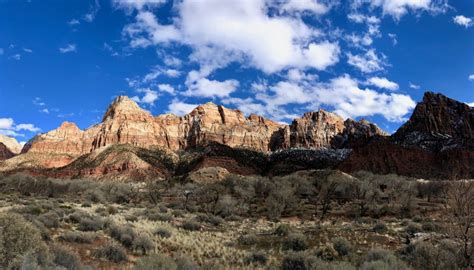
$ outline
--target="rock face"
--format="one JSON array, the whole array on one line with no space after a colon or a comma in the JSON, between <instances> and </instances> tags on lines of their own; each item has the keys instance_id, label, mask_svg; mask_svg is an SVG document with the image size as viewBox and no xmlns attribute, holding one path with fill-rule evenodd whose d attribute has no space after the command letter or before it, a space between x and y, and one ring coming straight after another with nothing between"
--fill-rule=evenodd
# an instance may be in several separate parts
<instances>
[{"instance_id":1,"label":"rock face","mask_svg":"<svg viewBox=\"0 0 474 270\"><path fill-rule=\"evenodd\" d=\"M274 137L272 144L272 150L295 148L309 148L314 149L329 148L333 148L337 149L341 148L350 147L354 144L362 144L368 141L371 137L378 136L386 136L386 133L375 125L364 120L356 121L349 119L345 120L336 114L322 110L318 111L305 113L302 118L295 119L292 124L281 129L278 135Z\"/></svg>"},{"instance_id":2,"label":"rock face","mask_svg":"<svg viewBox=\"0 0 474 270\"><path fill-rule=\"evenodd\" d=\"M465 104L435 93L427 92L424 96L423 101L418 103L410 119L392 136L375 140L365 147L356 147L348 158L340 166L341 170L349 171L366 170L378 173L393 173L410 176L426 178L455 179L474 178L474 109Z\"/></svg>"},{"instance_id":3,"label":"rock face","mask_svg":"<svg viewBox=\"0 0 474 270\"><path fill-rule=\"evenodd\" d=\"M8 159L14 156L16 155L12 152L10 150L5 144L1 143L0 144L0 160L3 160Z\"/></svg>"},{"instance_id":4,"label":"rock face","mask_svg":"<svg viewBox=\"0 0 474 270\"><path fill-rule=\"evenodd\" d=\"M15 155L20 153L22 148L22 145L18 143L16 139L0 134L0 143L2 143L11 153L15 154Z\"/></svg>"}]
</instances>

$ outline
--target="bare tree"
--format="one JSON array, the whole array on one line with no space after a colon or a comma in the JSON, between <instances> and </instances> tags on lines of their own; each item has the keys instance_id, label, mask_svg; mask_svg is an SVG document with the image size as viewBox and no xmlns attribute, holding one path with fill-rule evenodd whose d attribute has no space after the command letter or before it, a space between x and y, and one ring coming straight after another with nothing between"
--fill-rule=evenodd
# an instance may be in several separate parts
<instances>
[{"instance_id":1,"label":"bare tree","mask_svg":"<svg viewBox=\"0 0 474 270\"><path fill-rule=\"evenodd\" d=\"M462 254L464 258L464 267L474 268L474 248L473 244L474 238L474 182L462 181L452 183L448 192L447 211L448 222L450 223L449 229L449 233L452 239L462 245Z\"/></svg>"}]
</instances>

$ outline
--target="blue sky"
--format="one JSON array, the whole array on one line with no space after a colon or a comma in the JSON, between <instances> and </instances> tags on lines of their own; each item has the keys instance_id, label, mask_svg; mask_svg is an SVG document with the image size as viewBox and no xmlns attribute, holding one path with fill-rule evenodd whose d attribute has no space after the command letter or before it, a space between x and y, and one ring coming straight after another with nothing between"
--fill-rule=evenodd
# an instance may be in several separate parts
<instances>
[{"instance_id":1,"label":"blue sky","mask_svg":"<svg viewBox=\"0 0 474 270\"><path fill-rule=\"evenodd\" d=\"M108 104L116 95L128 95L155 115L170 112L182 114L190 111L195 105L210 101L250 113L256 113L281 122L289 122L304 112L321 108L335 112L345 117L371 120L389 132L395 131L407 118L426 90L435 91L467 103L474 103L474 0L352 0L344 1L302 0L186 0L38 1L0 0L0 133L14 136L20 141L26 141L39 132L45 132L55 128L63 121L75 121L81 129L99 122Z\"/></svg>"}]
</instances>

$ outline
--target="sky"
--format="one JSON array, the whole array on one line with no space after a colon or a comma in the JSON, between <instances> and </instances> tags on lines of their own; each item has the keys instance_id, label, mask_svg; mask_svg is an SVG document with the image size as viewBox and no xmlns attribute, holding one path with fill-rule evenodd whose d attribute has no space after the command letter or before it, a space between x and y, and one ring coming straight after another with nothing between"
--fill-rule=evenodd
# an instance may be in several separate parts
<instances>
[{"instance_id":1,"label":"sky","mask_svg":"<svg viewBox=\"0 0 474 270\"><path fill-rule=\"evenodd\" d=\"M242 111L246 114L255 113L283 123L288 123L305 112L323 109L337 113L345 118L364 119L374 122L389 133L393 132L408 118L425 91L439 92L463 102L474 105L474 0L182 0L29 0L0 0L0 133L14 137L24 143L36 134L56 128L64 121L74 121L82 130L100 121L109 103L118 95L128 95L154 115L165 113L186 114L198 105L209 101Z\"/></svg>"}]
</instances>

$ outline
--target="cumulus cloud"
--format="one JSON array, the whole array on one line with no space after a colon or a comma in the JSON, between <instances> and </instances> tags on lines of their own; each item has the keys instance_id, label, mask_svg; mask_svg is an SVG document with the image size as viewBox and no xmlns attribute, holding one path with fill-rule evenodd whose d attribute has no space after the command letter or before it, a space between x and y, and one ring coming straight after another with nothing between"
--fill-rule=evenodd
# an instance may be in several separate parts
<instances>
[{"instance_id":1,"label":"cumulus cloud","mask_svg":"<svg viewBox=\"0 0 474 270\"><path fill-rule=\"evenodd\" d=\"M143 95L141 96L143 97L135 96L131 99L139 103L146 104L151 106L155 104L153 103L158 99L158 95L157 91L152 90L149 88L140 88L135 91L137 92Z\"/></svg>"},{"instance_id":2,"label":"cumulus cloud","mask_svg":"<svg viewBox=\"0 0 474 270\"><path fill-rule=\"evenodd\" d=\"M158 88L161 92L166 92L170 94L174 95L176 91L175 90L171 85L167 84L160 84L159 83Z\"/></svg>"},{"instance_id":3,"label":"cumulus cloud","mask_svg":"<svg viewBox=\"0 0 474 270\"><path fill-rule=\"evenodd\" d=\"M70 19L72 20L68 21L68 24L72 26L77 25L81 24L80 23L80 21L76 19Z\"/></svg>"},{"instance_id":4,"label":"cumulus cloud","mask_svg":"<svg viewBox=\"0 0 474 270\"><path fill-rule=\"evenodd\" d=\"M293 12L309 12L320 15L325 13L329 11L329 7L317 0L289 0L283 4L282 9L286 11Z\"/></svg>"},{"instance_id":5,"label":"cumulus cloud","mask_svg":"<svg viewBox=\"0 0 474 270\"><path fill-rule=\"evenodd\" d=\"M396 83L387 79L388 78L376 77L372 77L367 80L367 84L375 86L379 88L386 89L394 91L399 89L399 85Z\"/></svg>"},{"instance_id":6,"label":"cumulus cloud","mask_svg":"<svg viewBox=\"0 0 474 270\"><path fill-rule=\"evenodd\" d=\"M381 57L378 56L374 49L370 49L364 54L354 55L351 53L347 53L348 60L348 64L353 66L360 70L361 72L366 73L372 73L378 71L384 70L384 66L386 66L385 60L385 56L382 55Z\"/></svg>"},{"instance_id":7,"label":"cumulus cloud","mask_svg":"<svg viewBox=\"0 0 474 270\"><path fill-rule=\"evenodd\" d=\"M421 88L421 86L413 83L411 81L409 84L410 89L411 88L417 90Z\"/></svg>"},{"instance_id":8,"label":"cumulus cloud","mask_svg":"<svg viewBox=\"0 0 474 270\"><path fill-rule=\"evenodd\" d=\"M95 0L94 4L91 5L89 9L89 12L84 15L83 17L84 21L89 22L95 21L94 20L97 14L100 9L100 5L99 0Z\"/></svg>"},{"instance_id":9,"label":"cumulus cloud","mask_svg":"<svg viewBox=\"0 0 474 270\"><path fill-rule=\"evenodd\" d=\"M60 47L59 49L60 53L65 53L76 52L77 50L76 44L68 44L64 47Z\"/></svg>"},{"instance_id":10,"label":"cumulus cloud","mask_svg":"<svg viewBox=\"0 0 474 270\"><path fill-rule=\"evenodd\" d=\"M41 129L37 127L32 124L15 124L14 120L11 118L0 118L0 134L9 136L20 137L25 135L17 132L24 131L35 132L39 132Z\"/></svg>"},{"instance_id":11,"label":"cumulus cloud","mask_svg":"<svg viewBox=\"0 0 474 270\"><path fill-rule=\"evenodd\" d=\"M190 112L199 105L195 104L192 104L183 102L178 100L179 99L175 99L169 104L168 108L168 112L171 113L181 116Z\"/></svg>"},{"instance_id":12,"label":"cumulus cloud","mask_svg":"<svg viewBox=\"0 0 474 270\"><path fill-rule=\"evenodd\" d=\"M360 3L369 2L372 7L378 7L382 9L384 15L389 15L393 17L398 20L410 11L416 12L425 11L435 13L443 12L447 9L448 5L446 0L372 0L364 1L354 0Z\"/></svg>"},{"instance_id":13,"label":"cumulus cloud","mask_svg":"<svg viewBox=\"0 0 474 270\"><path fill-rule=\"evenodd\" d=\"M468 76L468 80L473 81L474 81L474 74L472 74Z\"/></svg>"},{"instance_id":14,"label":"cumulus cloud","mask_svg":"<svg viewBox=\"0 0 474 270\"><path fill-rule=\"evenodd\" d=\"M188 78L187 82L188 90L182 94L189 96L212 98L218 97L221 98L227 97L236 90L240 83L236 80L226 80L224 81L210 80L206 78Z\"/></svg>"},{"instance_id":15,"label":"cumulus cloud","mask_svg":"<svg viewBox=\"0 0 474 270\"><path fill-rule=\"evenodd\" d=\"M473 20L470 18L466 17L462 15L458 15L453 18L454 23L465 27L467 28L473 25Z\"/></svg>"},{"instance_id":16,"label":"cumulus cloud","mask_svg":"<svg viewBox=\"0 0 474 270\"><path fill-rule=\"evenodd\" d=\"M205 0L199 1L185 0L177 4L178 17L173 24L164 25L158 21L154 14L146 10L139 10L135 22L126 26L123 31L125 36L130 37L130 47L146 47L151 45L164 44L175 42L189 46L193 49L192 59L211 69L225 66L231 62L239 61L257 68L267 73L272 73L290 67L311 67L322 70L338 62L338 56L340 52L339 45L328 41L320 40L321 32L307 25L299 18L284 15L270 16L267 12L269 1L261 0L224 1L216 0ZM292 1L285 3L296 9ZM301 6L304 2L297 1Z\"/></svg>"}]
</instances>

